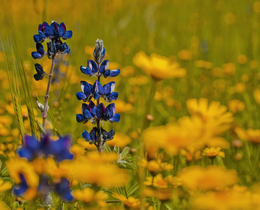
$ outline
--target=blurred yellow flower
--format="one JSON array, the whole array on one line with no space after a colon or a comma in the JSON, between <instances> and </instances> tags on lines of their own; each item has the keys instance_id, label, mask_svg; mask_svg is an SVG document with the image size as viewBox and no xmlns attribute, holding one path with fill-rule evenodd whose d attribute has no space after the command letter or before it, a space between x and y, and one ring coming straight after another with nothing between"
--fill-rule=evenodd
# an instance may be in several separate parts
<instances>
[{"instance_id":1,"label":"blurred yellow flower","mask_svg":"<svg viewBox=\"0 0 260 210\"><path fill-rule=\"evenodd\" d=\"M134 74L135 70L132 66L127 66L123 68L120 70L120 75L123 77L130 77Z\"/></svg>"},{"instance_id":2,"label":"blurred yellow flower","mask_svg":"<svg viewBox=\"0 0 260 210\"><path fill-rule=\"evenodd\" d=\"M256 101L259 106L260 104L260 90L258 89L256 90L255 90L253 94Z\"/></svg>"},{"instance_id":3,"label":"blurred yellow flower","mask_svg":"<svg viewBox=\"0 0 260 210\"><path fill-rule=\"evenodd\" d=\"M77 200L82 201L86 203L94 202L95 201L98 205L103 207L106 206L106 202L104 200L108 198L108 197L104 192L100 191L97 192L97 193L92 189L86 187L82 189L84 190L75 190L73 191L73 195Z\"/></svg>"},{"instance_id":4,"label":"blurred yellow flower","mask_svg":"<svg viewBox=\"0 0 260 210\"><path fill-rule=\"evenodd\" d=\"M232 113L236 113L244 110L245 108L245 103L240 101L236 99L228 101L228 105L229 109Z\"/></svg>"},{"instance_id":5,"label":"blurred yellow flower","mask_svg":"<svg viewBox=\"0 0 260 210\"><path fill-rule=\"evenodd\" d=\"M241 210L248 209L259 209L259 204L255 206L256 202L252 202L254 197L248 192L238 192L234 190L224 190L226 191L214 192L208 192L200 194L193 198L191 203L193 208L197 209L206 210L210 209L213 210L230 210L237 209ZM258 197L258 202L259 200L259 195Z\"/></svg>"},{"instance_id":6,"label":"blurred yellow flower","mask_svg":"<svg viewBox=\"0 0 260 210\"><path fill-rule=\"evenodd\" d=\"M179 50L178 55L179 59L184 60L191 60L193 56L193 53L189 50L185 49L180 51Z\"/></svg>"},{"instance_id":7,"label":"blurred yellow flower","mask_svg":"<svg viewBox=\"0 0 260 210\"><path fill-rule=\"evenodd\" d=\"M174 166L165 162L161 162L161 160L160 159L148 161L145 159L143 159L139 161L139 166L143 167L148 169L152 175L154 175L160 172L165 171L170 171L173 167Z\"/></svg>"},{"instance_id":8,"label":"blurred yellow flower","mask_svg":"<svg viewBox=\"0 0 260 210\"><path fill-rule=\"evenodd\" d=\"M127 198L123 195L122 194L120 195L117 193L113 193L112 196L123 202L123 203L126 208L136 209L140 209L140 202L139 200L134 198L135 197L131 197L131 196Z\"/></svg>"},{"instance_id":9,"label":"blurred yellow flower","mask_svg":"<svg viewBox=\"0 0 260 210\"><path fill-rule=\"evenodd\" d=\"M191 115L196 115L200 117L206 122L212 120L218 121L220 123L227 124L233 122L233 118L232 113L228 112L226 112L228 108L220 104L220 102L216 101L214 101L209 104L208 105L208 100L205 98L200 98L199 100L194 98L195 99L190 99L186 101L186 103L188 110Z\"/></svg>"},{"instance_id":10,"label":"blurred yellow flower","mask_svg":"<svg viewBox=\"0 0 260 210\"><path fill-rule=\"evenodd\" d=\"M246 55L241 54L241 56L240 54L237 58L239 64L246 64L247 63L247 59Z\"/></svg>"},{"instance_id":11,"label":"blurred yellow flower","mask_svg":"<svg viewBox=\"0 0 260 210\"><path fill-rule=\"evenodd\" d=\"M180 154L184 156L185 156L186 160L186 161L191 162L192 160L196 161L202 158L201 155L201 151L197 150L196 151L194 147L188 147L184 149L182 149L180 150Z\"/></svg>"},{"instance_id":12,"label":"blurred yellow flower","mask_svg":"<svg viewBox=\"0 0 260 210\"><path fill-rule=\"evenodd\" d=\"M216 147L214 147L210 147L212 148L205 148L202 153L203 156L206 156L213 159L214 158L218 155L224 158L225 158L225 153L221 151L220 152L221 148L219 147L214 148Z\"/></svg>"},{"instance_id":13,"label":"blurred yellow flower","mask_svg":"<svg viewBox=\"0 0 260 210\"><path fill-rule=\"evenodd\" d=\"M234 74L236 70L235 64L230 62L231 63L227 63L223 64L223 68L225 73L228 75L234 75Z\"/></svg>"},{"instance_id":14,"label":"blurred yellow flower","mask_svg":"<svg viewBox=\"0 0 260 210\"><path fill-rule=\"evenodd\" d=\"M116 112L118 113L122 113L132 110L133 107L132 104L128 103L126 103L123 101L119 99L115 100L117 101L114 101L116 108Z\"/></svg>"},{"instance_id":15,"label":"blurred yellow flower","mask_svg":"<svg viewBox=\"0 0 260 210\"><path fill-rule=\"evenodd\" d=\"M2 179L0 179L0 192L2 192L8 190L12 188L12 184L9 182L4 182L4 180Z\"/></svg>"},{"instance_id":16,"label":"blurred yellow flower","mask_svg":"<svg viewBox=\"0 0 260 210\"><path fill-rule=\"evenodd\" d=\"M109 141L106 142L107 145L114 147L116 145L120 147L121 148L123 148L131 142L130 136L129 138L127 135L126 135L122 133L116 133L113 139Z\"/></svg>"},{"instance_id":17,"label":"blurred yellow flower","mask_svg":"<svg viewBox=\"0 0 260 210\"><path fill-rule=\"evenodd\" d=\"M0 209L3 210L10 210L10 207L9 209L3 201L0 201Z\"/></svg>"},{"instance_id":18,"label":"blurred yellow flower","mask_svg":"<svg viewBox=\"0 0 260 210\"><path fill-rule=\"evenodd\" d=\"M242 128L237 127L235 130L236 133L240 139L248 141L252 143L254 143L259 144L260 142L260 130L258 129L249 129L245 130Z\"/></svg>"},{"instance_id":19,"label":"blurred yellow flower","mask_svg":"<svg viewBox=\"0 0 260 210\"><path fill-rule=\"evenodd\" d=\"M0 116L0 124L2 124L7 126L11 124L12 122L12 118L11 118L8 116Z\"/></svg>"},{"instance_id":20,"label":"blurred yellow flower","mask_svg":"<svg viewBox=\"0 0 260 210\"><path fill-rule=\"evenodd\" d=\"M184 77L186 74L186 70L182 68L180 68L178 63L174 61L172 61L168 58L155 54L151 54L150 58L143 52L139 52L134 56L133 60L134 64L143 70L150 76L154 79L156 80L160 80L170 78L175 78Z\"/></svg>"},{"instance_id":21,"label":"blurred yellow flower","mask_svg":"<svg viewBox=\"0 0 260 210\"><path fill-rule=\"evenodd\" d=\"M244 92L246 88L244 83L237 83L235 87L236 87L236 92L239 93L243 93Z\"/></svg>"},{"instance_id":22,"label":"blurred yellow flower","mask_svg":"<svg viewBox=\"0 0 260 210\"><path fill-rule=\"evenodd\" d=\"M20 173L23 174L26 180L28 185L32 187L37 187L39 182L39 177L34 170L34 168L32 164L25 159L18 157L14 157L16 158L10 158L6 163L7 168L9 172L10 176L14 181L17 184L21 182L20 177Z\"/></svg>"},{"instance_id":23,"label":"blurred yellow flower","mask_svg":"<svg viewBox=\"0 0 260 210\"><path fill-rule=\"evenodd\" d=\"M153 186L158 188L162 188L177 187L181 185L181 179L178 177L174 177L171 175L166 176L168 177L163 178L162 174L159 174L154 177L146 177L146 181L143 183L148 186Z\"/></svg>"},{"instance_id":24,"label":"blurred yellow flower","mask_svg":"<svg viewBox=\"0 0 260 210\"><path fill-rule=\"evenodd\" d=\"M144 188L143 192L145 196L150 197L155 197L162 201L166 201L172 199L173 195L173 190L169 188L165 189L160 188L156 189L149 187L145 187L147 188Z\"/></svg>"},{"instance_id":25,"label":"blurred yellow flower","mask_svg":"<svg viewBox=\"0 0 260 210\"><path fill-rule=\"evenodd\" d=\"M192 190L216 190L222 189L228 186L235 184L239 181L236 170L228 170L221 166L209 166L205 168L203 168L200 166L190 166L192 167L188 167L184 170L178 174L178 176L182 181L182 185L186 188Z\"/></svg>"}]
</instances>

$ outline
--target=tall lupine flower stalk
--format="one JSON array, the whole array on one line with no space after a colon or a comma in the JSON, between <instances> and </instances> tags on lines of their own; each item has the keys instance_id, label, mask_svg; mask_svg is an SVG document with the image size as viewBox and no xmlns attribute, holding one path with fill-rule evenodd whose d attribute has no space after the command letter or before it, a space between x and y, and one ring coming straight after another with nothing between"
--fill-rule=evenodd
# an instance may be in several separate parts
<instances>
[{"instance_id":1,"label":"tall lupine flower stalk","mask_svg":"<svg viewBox=\"0 0 260 210\"><path fill-rule=\"evenodd\" d=\"M48 58L52 60L51 68L49 74L46 73L41 65L37 63L35 64L35 68L37 72L34 76L35 80L42 80L46 74L47 76L48 74L49 78L45 97L45 101L44 105L42 105L38 103L38 107L39 107L42 113L42 119L43 117L42 125L44 129L45 129L48 107L48 101L51 81L52 81L54 65L54 60L57 54L65 54L70 52L70 49L66 42L62 43L61 39L65 40L71 38L72 36L72 31L67 31L64 23L59 24L53 21L51 25L45 22L41 23L43 24L39 24L38 30L38 34L34 35L33 37L36 44L36 51L31 54L34 59L40 59L46 55L48 56ZM46 53L42 44L40 44L46 40L47 39L51 41L47 43L47 51Z\"/></svg>"},{"instance_id":2,"label":"tall lupine flower stalk","mask_svg":"<svg viewBox=\"0 0 260 210\"><path fill-rule=\"evenodd\" d=\"M109 104L105 109L104 103L100 103L100 98L102 98L107 102L111 102L118 98L118 93L114 92L115 86L115 82L111 82L102 86L100 82L102 75L104 78L117 76L120 72L120 69L114 70L108 70L109 61L105 60L106 52L102 40L97 39L93 55L94 60L87 60L87 67L81 66L80 68L83 74L85 74L91 77L96 75L97 79L93 85L85 81L81 81L81 88L82 92L78 92L76 95L78 100L83 100L83 102L89 102L89 104L83 103L82 106L82 114L77 114L76 118L78 122L82 122L85 123L89 121L97 125L89 133L84 130L81 136L88 142L95 145L100 153L102 154L103 146L107 140L112 140L115 134L113 129L108 132L101 127L101 121L108 121L111 123L120 121L120 114L115 114L115 104L113 103ZM93 97L96 101L96 105L92 100Z\"/></svg>"}]
</instances>

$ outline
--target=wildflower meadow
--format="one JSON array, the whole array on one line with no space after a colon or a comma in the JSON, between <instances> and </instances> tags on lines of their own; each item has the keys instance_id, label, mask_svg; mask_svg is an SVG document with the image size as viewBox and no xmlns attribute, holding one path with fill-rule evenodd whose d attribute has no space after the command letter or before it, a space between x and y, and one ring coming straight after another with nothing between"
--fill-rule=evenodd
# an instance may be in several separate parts
<instances>
[{"instance_id":1,"label":"wildflower meadow","mask_svg":"<svg viewBox=\"0 0 260 210\"><path fill-rule=\"evenodd\" d=\"M0 210L122 210L126 209L157 210L260 210L260 1L256 0L171 0L101 0L54 1L44 0L1 0L0 12Z\"/></svg>"}]
</instances>

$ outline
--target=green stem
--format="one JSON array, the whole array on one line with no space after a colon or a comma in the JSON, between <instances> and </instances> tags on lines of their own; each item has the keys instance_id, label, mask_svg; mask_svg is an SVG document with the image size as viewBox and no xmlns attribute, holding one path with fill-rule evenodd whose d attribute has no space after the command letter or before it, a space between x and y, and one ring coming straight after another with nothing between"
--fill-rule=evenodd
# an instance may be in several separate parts
<instances>
[{"instance_id":1,"label":"green stem","mask_svg":"<svg viewBox=\"0 0 260 210\"><path fill-rule=\"evenodd\" d=\"M42 125L43 129L45 129L47 117L47 110L49 95L49 91L53 75L52 72L53 74L54 64L54 57L53 55L52 61L51 68L50 72L49 77L47 88L45 98L44 110L43 114L42 118L43 116L43 120Z\"/></svg>"},{"instance_id":2,"label":"green stem","mask_svg":"<svg viewBox=\"0 0 260 210\"><path fill-rule=\"evenodd\" d=\"M153 80L152 81L150 91L146 105L145 113L144 114L143 121L142 132L147 128L149 127L150 121L147 117L147 115L151 114L151 110L152 104L156 89L157 83L157 81ZM143 193L144 185L145 174L145 170L143 168L139 167L139 174L140 192L140 204L141 210L143 210L145 209L144 204L145 206L145 197ZM139 140L139 155L140 159L143 159L144 157L144 141L142 137L140 137Z\"/></svg>"}]
</instances>

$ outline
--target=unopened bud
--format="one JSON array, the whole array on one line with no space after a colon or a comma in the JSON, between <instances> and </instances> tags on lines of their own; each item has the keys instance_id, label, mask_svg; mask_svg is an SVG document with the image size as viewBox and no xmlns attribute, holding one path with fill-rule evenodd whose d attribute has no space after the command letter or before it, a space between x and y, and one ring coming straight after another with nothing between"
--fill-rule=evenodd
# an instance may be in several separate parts
<instances>
[{"instance_id":1,"label":"unopened bud","mask_svg":"<svg viewBox=\"0 0 260 210\"><path fill-rule=\"evenodd\" d=\"M150 114L149 114L145 117L150 121L154 121L154 117Z\"/></svg>"}]
</instances>

